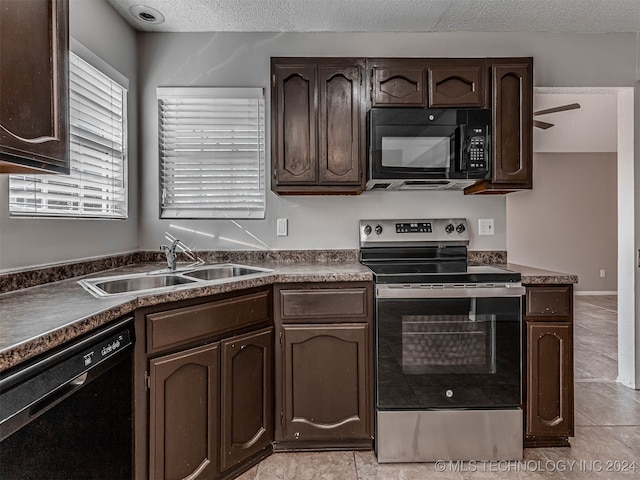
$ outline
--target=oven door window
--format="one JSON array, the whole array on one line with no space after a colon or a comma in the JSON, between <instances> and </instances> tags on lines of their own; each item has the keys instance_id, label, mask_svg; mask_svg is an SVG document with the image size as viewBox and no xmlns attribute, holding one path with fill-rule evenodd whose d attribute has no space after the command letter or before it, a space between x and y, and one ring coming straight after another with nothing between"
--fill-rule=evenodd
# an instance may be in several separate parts
<instances>
[{"instance_id":1,"label":"oven door window","mask_svg":"<svg viewBox=\"0 0 640 480\"><path fill-rule=\"evenodd\" d=\"M505 298L483 298L378 299L377 328L377 404L379 409L412 409L460 407L471 408L515 407L521 404L521 342L520 299L515 297Z\"/></svg>"}]
</instances>

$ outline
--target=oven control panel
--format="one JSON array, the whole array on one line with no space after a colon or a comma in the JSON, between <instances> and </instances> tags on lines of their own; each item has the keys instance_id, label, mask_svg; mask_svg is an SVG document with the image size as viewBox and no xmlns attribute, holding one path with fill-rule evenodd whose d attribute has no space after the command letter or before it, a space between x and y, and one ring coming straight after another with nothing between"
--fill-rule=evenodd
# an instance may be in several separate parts
<instances>
[{"instance_id":1,"label":"oven control panel","mask_svg":"<svg viewBox=\"0 0 640 480\"><path fill-rule=\"evenodd\" d=\"M395 223L396 233L432 233L432 226L431 222L418 222L414 223Z\"/></svg>"},{"instance_id":2,"label":"oven control panel","mask_svg":"<svg viewBox=\"0 0 640 480\"><path fill-rule=\"evenodd\" d=\"M468 245L469 241L469 233L466 219L452 218L448 219L382 219L360 220L359 230L360 246L366 246L392 244L447 244Z\"/></svg>"}]
</instances>

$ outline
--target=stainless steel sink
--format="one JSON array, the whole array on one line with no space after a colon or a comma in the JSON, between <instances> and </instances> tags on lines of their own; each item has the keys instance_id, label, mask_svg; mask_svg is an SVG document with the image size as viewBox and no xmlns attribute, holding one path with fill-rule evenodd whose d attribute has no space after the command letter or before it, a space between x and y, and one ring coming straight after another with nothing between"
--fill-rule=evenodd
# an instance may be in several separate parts
<instances>
[{"instance_id":1,"label":"stainless steel sink","mask_svg":"<svg viewBox=\"0 0 640 480\"><path fill-rule=\"evenodd\" d=\"M263 268L234 264L217 264L203 266L186 270L179 270L174 272L160 271L118 275L80 280L78 283L95 296L102 297L110 295L152 293L171 290L181 286L195 286L227 282L240 277L257 276L272 272L273 270Z\"/></svg>"},{"instance_id":2,"label":"stainless steel sink","mask_svg":"<svg viewBox=\"0 0 640 480\"><path fill-rule=\"evenodd\" d=\"M202 267L196 270L183 274L187 277L191 277L207 281L253 274L259 273L263 273L268 270L238 265L220 265L214 266Z\"/></svg>"},{"instance_id":3,"label":"stainless steel sink","mask_svg":"<svg viewBox=\"0 0 640 480\"><path fill-rule=\"evenodd\" d=\"M191 283L196 283L196 281L179 275L170 274L168 275L149 275L130 277L104 281L93 283L93 286L109 294L127 293L167 287Z\"/></svg>"}]
</instances>

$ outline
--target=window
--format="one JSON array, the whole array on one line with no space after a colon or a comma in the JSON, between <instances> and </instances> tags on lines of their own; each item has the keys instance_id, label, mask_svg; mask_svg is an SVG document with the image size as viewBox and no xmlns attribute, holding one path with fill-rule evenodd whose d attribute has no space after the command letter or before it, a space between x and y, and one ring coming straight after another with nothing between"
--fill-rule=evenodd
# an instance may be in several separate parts
<instances>
[{"instance_id":1,"label":"window","mask_svg":"<svg viewBox=\"0 0 640 480\"><path fill-rule=\"evenodd\" d=\"M265 127L264 94L262 88L162 88L157 89L159 109L159 141L161 196L160 218L207 218L260 219L265 217Z\"/></svg>"},{"instance_id":2,"label":"window","mask_svg":"<svg viewBox=\"0 0 640 480\"><path fill-rule=\"evenodd\" d=\"M126 112L126 89L73 53L70 53L69 63L70 153L70 175L11 175L9 181L9 208L11 216L118 218L127 218L126 163L126 133L127 129Z\"/></svg>"}]
</instances>

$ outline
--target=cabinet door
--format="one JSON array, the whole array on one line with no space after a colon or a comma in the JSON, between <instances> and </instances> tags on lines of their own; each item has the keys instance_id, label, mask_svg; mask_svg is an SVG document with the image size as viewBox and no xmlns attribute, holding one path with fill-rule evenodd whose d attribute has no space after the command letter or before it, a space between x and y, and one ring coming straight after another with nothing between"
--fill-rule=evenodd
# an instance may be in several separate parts
<instances>
[{"instance_id":1,"label":"cabinet door","mask_svg":"<svg viewBox=\"0 0 640 480\"><path fill-rule=\"evenodd\" d=\"M527 363L526 435L557 436L563 437L572 436L574 432L573 379L573 332L571 323L535 322L527 322L527 342L528 346Z\"/></svg>"},{"instance_id":2,"label":"cabinet door","mask_svg":"<svg viewBox=\"0 0 640 480\"><path fill-rule=\"evenodd\" d=\"M0 0L0 173L16 172L47 173L69 173L68 142L68 0Z\"/></svg>"},{"instance_id":3,"label":"cabinet door","mask_svg":"<svg viewBox=\"0 0 640 480\"><path fill-rule=\"evenodd\" d=\"M483 107L484 79L484 61L475 62L465 61L465 65L433 66L428 68L428 107L433 108L460 107Z\"/></svg>"},{"instance_id":4,"label":"cabinet door","mask_svg":"<svg viewBox=\"0 0 640 480\"><path fill-rule=\"evenodd\" d=\"M515 185L521 188L532 188L532 137L533 133L532 114L533 93L532 84L532 62L509 64L493 64L492 70L493 142L492 146L493 164L492 182L507 185Z\"/></svg>"},{"instance_id":5,"label":"cabinet door","mask_svg":"<svg viewBox=\"0 0 640 480\"><path fill-rule=\"evenodd\" d=\"M269 327L260 331L230 338L222 342L221 446L221 470L225 471L261 450L269 447L273 439L273 328Z\"/></svg>"},{"instance_id":6,"label":"cabinet door","mask_svg":"<svg viewBox=\"0 0 640 480\"><path fill-rule=\"evenodd\" d=\"M150 361L150 424L149 477L155 479L197 479L212 478L218 472L219 364L219 344L213 344L158 358Z\"/></svg>"},{"instance_id":7,"label":"cabinet door","mask_svg":"<svg viewBox=\"0 0 640 480\"><path fill-rule=\"evenodd\" d=\"M369 402L370 398L367 378L369 353L368 342L368 324L327 324L323 325L284 325L282 347L284 383L283 387L284 395L281 430L282 440L344 440L370 437L369 424L370 409Z\"/></svg>"},{"instance_id":8,"label":"cabinet door","mask_svg":"<svg viewBox=\"0 0 640 480\"><path fill-rule=\"evenodd\" d=\"M316 105L316 65L274 66L273 73L275 80L275 97L271 102L275 107L273 113L273 133L275 140L274 157L272 161L274 165L274 185L316 184L318 180Z\"/></svg>"},{"instance_id":9,"label":"cabinet door","mask_svg":"<svg viewBox=\"0 0 640 480\"><path fill-rule=\"evenodd\" d=\"M363 139L365 138L365 119L361 91L361 68L357 66L318 66L319 107L319 172L321 184L364 185L363 176L365 163Z\"/></svg>"},{"instance_id":10,"label":"cabinet door","mask_svg":"<svg viewBox=\"0 0 640 480\"><path fill-rule=\"evenodd\" d=\"M371 102L373 107L388 106L388 107L399 106L411 106L424 107L426 104L425 98L424 77L424 69L416 66L405 66L401 65L386 65L374 66L372 69L372 95Z\"/></svg>"}]
</instances>

